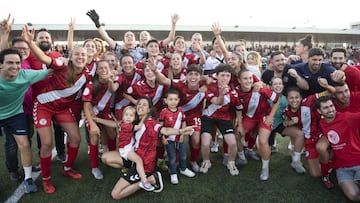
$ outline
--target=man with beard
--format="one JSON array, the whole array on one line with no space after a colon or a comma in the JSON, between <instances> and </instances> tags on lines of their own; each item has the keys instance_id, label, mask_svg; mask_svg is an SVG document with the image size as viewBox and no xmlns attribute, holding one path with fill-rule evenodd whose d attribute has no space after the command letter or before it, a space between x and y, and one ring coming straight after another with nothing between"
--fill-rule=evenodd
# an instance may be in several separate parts
<instances>
[{"instance_id":1,"label":"man with beard","mask_svg":"<svg viewBox=\"0 0 360 203\"><path fill-rule=\"evenodd\" d=\"M280 51L276 51L272 53L270 57L272 70L268 69L264 71L261 78L263 82L269 85L274 76L282 79L284 87L283 94L286 95L286 89L293 86L297 86L301 89L307 90L310 88L309 87L306 81L301 75L297 74L296 73L291 65L286 64L286 59L284 53Z\"/></svg>"},{"instance_id":2,"label":"man with beard","mask_svg":"<svg viewBox=\"0 0 360 203\"><path fill-rule=\"evenodd\" d=\"M356 67L351 66L346 63L346 49L342 48L333 48L330 55L331 59L331 64L338 70L342 70L345 74L346 78L345 82L346 82L351 92L356 91L360 91L360 79L359 81L360 75L360 69L354 68Z\"/></svg>"},{"instance_id":3,"label":"man with beard","mask_svg":"<svg viewBox=\"0 0 360 203\"><path fill-rule=\"evenodd\" d=\"M63 57L60 53L52 50L52 39L50 34L47 29L43 28L39 30L37 36L36 41L40 49L47 55L52 58ZM55 124L54 127L55 139L57 155L57 159L64 164L66 160L65 150L64 137L64 132L61 127ZM48 82L49 84L50 77L48 77L44 80L36 83L32 86L33 90L33 98L35 98L46 89ZM30 67L35 70L45 70L49 68L46 65L37 60L31 52L27 59L30 63ZM39 136L37 136L38 149L42 148Z\"/></svg>"},{"instance_id":4,"label":"man with beard","mask_svg":"<svg viewBox=\"0 0 360 203\"><path fill-rule=\"evenodd\" d=\"M317 111L323 116L320 122L320 126L324 136L318 141L324 143L330 149L324 153L319 153L320 160L324 163L326 163L332 158L340 188L342 189L347 198L353 201L360 201L360 189L359 185L360 177L360 139L359 135L360 125L360 112L354 113L347 112L341 113L336 111L333 103L330 97L319 97L316 102Z\"/></svg>"},{"instance_id":5,"label":"man with beard","mask_svg":"<svg viewBox=\"0 0 360 203\"><path fill-rule=\"evenodd\" d=\"M323 50L319 48L310 48L308 56L308 63L302 63L295 65L296 72L306 80L311 88L308 90L304 90L302 89L301 93L304 99L305 98L310 95L321 92L326 90L318 84L318 78L324 78L328 81L329 85L335 86L339 83L343 83L345 80L345 75L343 71L337 70L329 64L323 63L324 56L325 54Z\"/></svg>"}]
</instances>

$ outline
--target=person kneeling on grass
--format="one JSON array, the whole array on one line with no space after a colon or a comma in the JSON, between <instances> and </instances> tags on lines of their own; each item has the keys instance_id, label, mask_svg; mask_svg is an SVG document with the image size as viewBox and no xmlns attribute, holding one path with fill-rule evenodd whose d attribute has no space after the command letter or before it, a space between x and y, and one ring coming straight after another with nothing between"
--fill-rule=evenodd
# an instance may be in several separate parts
<instances>
[{"instance_id":1,"label":"person kneeling on grass","mask_svg":"<svg viewBox=\"0 0 360 203\"><path fill-rule=\"evenodd\" d=\"M133 145L135 141L132 133L138 131L142 127L145 117L136 125L133 125L133 123L136 118L136 112L135 107L129 106L124 109L122 117L122 123L118 126L120 126L118 140L119 146L119 150L120 154L123 159L128 160L135 162L136 170L140 177L141 181L139 184L140 187L147 191L153 191L154 188L147 179L144 171L143 160L138 156L134 150L134 146ZM111 121L96 117L93 119L100 123L106 125L110 127L115 127L119 124L115 121Z\"/></svg>"},{"instance_id":2,"label":"person kneeling on grass","mask_svg":"<svg viewBox=\"0 0 360 203\"><path fill-rule=\"evenodd\" d=\"M135 144L134 142L135 151L143 161L145 174L149 177L147 179L154 187L154 192L161 192L163 189L162 177L160 172L154 172L156 153L156 146L159 136L164 135L180 134L184 135L191 134L195 131L192 126L180 129L161 127L154 118L156 118L155 111L151 100L147 97L142 97L138 99L136 107L136 114L140 120L143 120L143 124L140 126L139 130L135 132ZM131 166L131 167L125 176L120 178L114 187L111 193L112 198L119 200L129 196L141 188L137 182L138 182L140 178L134 165L129 164L129 161L122 158L119 152L113 151L103 153L102 159L103 163L116 168L120 168L124 166ZM137 124L139 124L138 120Z\"/></svg>"},{"instance_id":3,"label":"person kneeling on grass","mask_svg":"<svg viewBox=\"0 0 360 203\"><path fill-rule=\"evenodd\" d=\"M324 136L320 138L317 144L317 149L321 148L326 150L319 151L319 157L321 162L328 163L332 155L333 157L333 165L336 169L336 173L340 188L342 189L347 198L353 201L360 201L360 189L359 185L360 177L360 139L359 135L360 127L360 113L358 112L354 113L348 112L341 113L336 111L331 97L319 97L316 101L316 106L317 110L322 116L320 123L321 130Z\"/></svg>"}]
</instances>

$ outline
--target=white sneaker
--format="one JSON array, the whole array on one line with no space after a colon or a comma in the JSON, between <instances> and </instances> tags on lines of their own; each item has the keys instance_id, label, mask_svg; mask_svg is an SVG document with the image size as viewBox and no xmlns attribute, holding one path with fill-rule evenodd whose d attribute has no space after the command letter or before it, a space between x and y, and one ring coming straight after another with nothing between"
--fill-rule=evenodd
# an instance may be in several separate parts
<instances>
[{"instance_id":1,"label":"white sneaker","mask_svg":"<svg viewBox=\"0 0 360 203\"><path fill-rule=\"evenodd\" d=\"M103 175L100 169L98 168L92 168L92 173L96 180L97 179L103 179Z\"/></svg>"},{"instance_id":2,"label":"white sneaker","mask_svg":"<svg viewBox=\"0 0 360 203\"><path fill-rule=\"evenodd\" d=\"M195 173L187 168L184 170L180 170L180 174L184 175L188 177L194 177L195 175Z\"/></svg>"},{"instance_id":3,"label":"white sneaker","mask_svg":"<svg viewBox=\"0 0 360 203\"><path fill-rule=\"evenodd\" d=\"M260 160L260 159L256 153L252 150L250 150L246 149L245 152L245 154L247 157L257 161Z\"/></svg>"},{"instance_id":4,"label":"white sneaker","mask_svg":"<svg viewBox=\"0 0 360 203\"><path fill-rule=\"evenodd\" d=\"M212 142L211 144L210 151L214 153L217 153L218 151L219 144L216 142Z\"/></svg>"},{"instance_id":5,"label":"white sneaker","mask_svg":"<svg viewBox=\"0 0 360 203\"><path fill-rule=\"evenodd\" d=\"M246 165L248 162L245 156L244 159L243 159L238 156L237 155L236 162L235 160L236 165Z\"/></svg>"},{"instance_id":6,"label":"white sneaker","mask_svg":"<svg viewBox=\"0 0 360 203\"><path fill-rule=\"evenodd\" d=\"M191 166L193 171L195 172L199 172L200 167L199 166L197 163L198 162L191 162Z\"/></svg>"},{"instance_id":7,"label":"white sneaker","mask_svg":"<svg viewBox=\"0 0 360 203\"><path fill-rule=\"evenodd\" d=\"M235 162L233 161L229 161L227 165L227 169L228 168L231 175L234 176L239 174L239 172L236 166L235 167Z\"/></svg>"},{"instance_id":8,"label":"white sneaker","mask_svg":"<svg viewBox=\"0 0 360 203\"><path fill-rule=\"evenodd\" d=\"M178 184L178 179L177 174L171 174L170 176L170 180L171 184L175 184L174 185Z\"/></svg>"},{"instance_id":9,"label":"white sneaker","mask_svg":"<svg viewBox=\"0 0 360 203\"><path fill-rule=\"evenodd\" d=\"M260 180L265 181L269 179L269 168L264 168L261 170L260 179Z\"/></svg>"},{"instance_id":10,"label":"white sneaker","mask_svg":"<svg viewBox=\"0 0 360 203\"><path fill-rule=\"evenodd\" d=\"M199 171L203 173L207 173L209 168L211 168L211 164L210 160L203 160L200 168Z\"/></svg>"},{"instance_id":11,"label":"white sneaker","mask_svg":"<svg viewBox=\"0 0 360 203\"><path fill-rule=\"evenodd\" d=\"M306 173L306 169L305 169L300 161L294 161L296 162L292 162L291 165L292 168L295 169L296 172L300 174Z\"/></svg>"}]
</instances>

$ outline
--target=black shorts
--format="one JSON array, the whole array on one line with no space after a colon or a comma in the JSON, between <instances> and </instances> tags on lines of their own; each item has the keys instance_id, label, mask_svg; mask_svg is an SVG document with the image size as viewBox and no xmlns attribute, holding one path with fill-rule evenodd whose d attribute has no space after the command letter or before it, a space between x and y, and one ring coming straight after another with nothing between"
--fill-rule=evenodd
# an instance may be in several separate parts
<instances>
[{"instance_id":1,"label":"black shorts","mask_svg":"<svg viewBox=\"0 0 360 203\"><path fill-rule=\"evenodd\" d=\"M272 130L270 136L275 136L276 133L278 133L282 135L282 137L285 137L282 133L286 127L283 125L283 123L282 123L280 124L276 127L276 128Z\"/></svg>"},{"instance_id":2,"label":"black shorts","mask_svg":"<svg viewBox=\"0 0 360 203\"><path fill-rule=\"evenodd\" d=\"M0 128L3 127L4 127L8 128L13 135L21 136L26 135L28 135L28 129L26 117L24 113L21 113L2 120L0 120Z\"/></svg>"},{"instance_id":3,"label":"black shorts","mask_svg":"<svg viewBox=\"0 0 360 203\"><path fill-rule=\"evenodd\" d=\"M136 164L132 162L133 163L131 167L124 176L123 178L130 184L136 183L136 182L140 181L141 178L140 177L136 169ZM152 175L154 173L146 173L147 178L148 177Z\"/></svg>"},{"instance_id":4,"label":"black shorts","mask_svg":"<svg viewBox=\"0 0 360 203\"><path fill-rule=\"evenodd\" d=\"M201 119L201 133L205 133L203 132L210 133L210 135L213 131L215 126L218 128L222 135L230 134L234 134L234 132L233 125L231 120L227 120L213 119L207 116L202 116Z\"/></svg>"},{"instance_id":5,"label":"black shorts","mask_svg":"<svg viewBox=\"0 0 360 203\"><path fill-rule=\"evenodd\" d=\"M130 169L132 166L133 165L135 165L135 163L129 160L127 160L122 157L123 165L125 167Z\"/></svg>"}]
</instances>

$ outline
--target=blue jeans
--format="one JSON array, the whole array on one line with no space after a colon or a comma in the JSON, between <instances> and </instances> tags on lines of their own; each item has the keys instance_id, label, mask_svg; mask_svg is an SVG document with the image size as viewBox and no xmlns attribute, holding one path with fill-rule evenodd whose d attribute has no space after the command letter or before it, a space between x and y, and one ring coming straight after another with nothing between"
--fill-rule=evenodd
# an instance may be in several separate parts
<instances>
[{"instance_id":1,"label":"blue jeans","mask_svg":"<svg viewBox=\"0 0 360 203\"><path fill-rule=\"evenodd\" d=\"M186 169L186 152L185 145L182 143L170 141L168 141L168 143L166 146L167 153L168 157L168 165L170 170L170 174L177 174L176 167L176 150L178 150L179 161L180 165L180 170L182 170L182 171Z\"/></svg>"},{"instance_id":2,"label":"blue jeans","mask_svg":"<svg viewBox=\"0 0 360 203\"><path fill-rule=\"evenodd\" d=\"M4 126L5 142L5 163L7 168L9 172L16 172L18 169L18 147L14 137L10 129L5 127ZM30 113L29 115L25 114L26 118L26 123L28 127L28 136L31 147L31 140L34 133L34 125L32 116Z\"/></svg>"}]
</instances>

